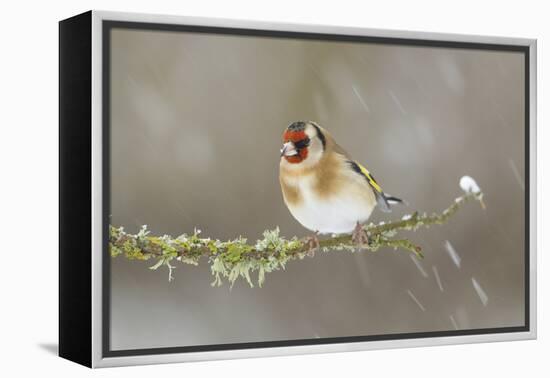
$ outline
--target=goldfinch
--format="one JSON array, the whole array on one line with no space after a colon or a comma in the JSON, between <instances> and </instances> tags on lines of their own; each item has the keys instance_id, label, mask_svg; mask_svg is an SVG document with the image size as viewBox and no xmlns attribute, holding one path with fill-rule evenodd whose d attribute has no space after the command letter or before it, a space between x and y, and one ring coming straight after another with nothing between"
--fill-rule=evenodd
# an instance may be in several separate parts
<instances>
[{"instance_id":1,"label":"goldfinch","mask_svg":"<svg viewBox=\"0 0 550 378\"><path fill-rule=\"evenodd\" d=\"M392 205L404 201L385 193L369 171L362 165L353 159L339 146L328 132L314 121L298 121L289 125L283 133L283 146L281 150L279 178L284 202L295 219L302 225L316 234L307 243L316 249L319 245L317 234L341 234L352 233L354 242L359 245L368 243L368 239L361 225L368 220L374 208L378 205L382 211L389 212Z\"/></svg>"}]
</instances>

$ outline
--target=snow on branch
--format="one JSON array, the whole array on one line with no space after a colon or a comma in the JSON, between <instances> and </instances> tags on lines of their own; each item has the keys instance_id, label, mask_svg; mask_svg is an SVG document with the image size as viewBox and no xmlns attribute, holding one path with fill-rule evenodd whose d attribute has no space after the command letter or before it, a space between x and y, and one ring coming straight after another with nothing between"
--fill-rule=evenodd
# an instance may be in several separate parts
<instances>
[{"instance_id":1,"label":"snow on branch","mask_svg":"<svg viewBox=\"0 0 550 378\"><path fill-rule=\"evenodd\" d=\"M208 260L214 280L211 286L221 286L224 279L228 280L231 285L240 277L246 280L250 286L254 286L254 280L261 287L265 280L265 274L284 268L289 261L314 256L307 240L295 237L288 239L281 236L278 229L264 231L262 239L253 244L241 237L233 240L225 241L200 237L200 230L196 229L192 235L183 234L175 238L168 235L160 236L152 236L144 225L137 234L126 233L122 227L115 227L110 225L109 247L112 258L121 255L129 259L142 260L156 259L156 263L149 268L155 270L162 266L166 266L169 274L169 281L173 280L174 261L195 265L203 258ZM397 233L404 230L415 231L419 228L443 224L458 211L459 207L470 200L478 200L484 209L483 193L471 177L465 176L459 181L464 194L459 197L447 208L440 213L427 214L415 212L398 220L365 225L364 229L368 236L368 243L361 245L361 249L368 250L373 252L385 247L404 250L413 254L418 258L422 258L421 247L406 239L396 238ZM338 251L347 251L354 252L357 248L350 235L338 235L319 241L319 250L323 252ZM257 278L253 280L250 273L257 272Z\"/></svg>"}]
</instances>

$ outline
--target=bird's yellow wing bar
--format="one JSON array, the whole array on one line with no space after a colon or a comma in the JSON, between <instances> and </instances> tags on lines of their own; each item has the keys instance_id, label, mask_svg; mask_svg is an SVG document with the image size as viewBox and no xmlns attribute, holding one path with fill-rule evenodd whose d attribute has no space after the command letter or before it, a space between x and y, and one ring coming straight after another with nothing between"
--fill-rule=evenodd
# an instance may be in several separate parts
<instances>
[{"instance_id":1,"label":"bird's yellow wing bar","mask_svg":"<svg viewBox=\"0 0 550 378\"><path fill-rule=\"evenodd\" d=\"M376 197L378 203L382 211L387 212L391 211L390 204L393 203L400 203L404 202L400 199L395 197L389 196L383 192L383 190L370 173L364 166L354 161L349 161L351 167L354 171L362 176L366 179L373 191Z\"/></svg>"},{"instance_id":2,"label":"bird's yellow wing bar","mask_svg":"<svg viewBox=\"0 0 550 378\"><path fill-rule=\"evenodd\" d=\"M356 164L360 171L360 173L366 177L369 183L377 192L381 194L383 193L382 189L368 170L362 165L356 162L353 162Z\"/></svg>"}]
</instances>

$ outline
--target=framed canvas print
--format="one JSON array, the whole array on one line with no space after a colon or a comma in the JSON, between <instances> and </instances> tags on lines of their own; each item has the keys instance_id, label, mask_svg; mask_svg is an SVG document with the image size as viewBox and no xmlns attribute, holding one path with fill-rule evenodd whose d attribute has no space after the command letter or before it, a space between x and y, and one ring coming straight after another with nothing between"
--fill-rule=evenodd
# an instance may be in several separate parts
<instances>
[{"instance_id":1,"label":"framed canvas print","mask_svg":"<svg viewBox=\"0 0 550 378\"><path fill-rule=\"evenodd\" d=\"M536 102L536 41L527 39L439 34L91 11L60 22L60 356L91 367L111 366L524 339L535 338Z\"/></svg>"}]
</instances>

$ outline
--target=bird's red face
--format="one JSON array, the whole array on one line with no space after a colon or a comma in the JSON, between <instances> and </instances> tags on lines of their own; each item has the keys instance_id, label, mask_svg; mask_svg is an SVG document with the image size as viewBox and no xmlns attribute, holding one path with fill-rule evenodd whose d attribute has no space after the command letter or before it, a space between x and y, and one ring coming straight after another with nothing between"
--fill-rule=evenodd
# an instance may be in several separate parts
<instances>
[{"instance_id":1,"label":"bird's red face","mask_svg":"<svg viewBox=\"0 0 550 378\"><path fill-rule=\"evenodd\" d=\"M289 163L296 164L300 163L308 157L308 149L310 142L310 137L306 134L304 125L295 125L299 123L295 123L288 127L283 134L283 147L281 150L281 156L285 158Z\"/></svg>"}]
</instances>

